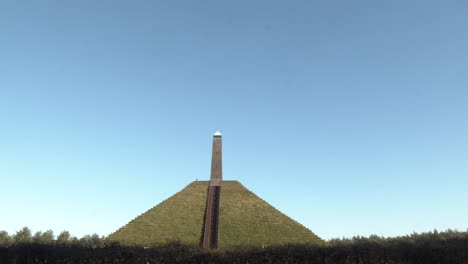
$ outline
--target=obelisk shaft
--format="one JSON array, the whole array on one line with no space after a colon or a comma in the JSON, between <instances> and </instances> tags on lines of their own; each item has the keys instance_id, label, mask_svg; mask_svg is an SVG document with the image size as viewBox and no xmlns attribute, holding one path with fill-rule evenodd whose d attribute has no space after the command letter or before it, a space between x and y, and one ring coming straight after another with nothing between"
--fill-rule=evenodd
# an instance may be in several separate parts
<instances>
[{"instance_id":1,"label":"obelisk shaft","mask_svg":"<svg viewBox=\"0 0 468 264\"><path fill-rule=\"evenodd\" d=\"M222 179L222 140L221 135L216 135L216 133L213 137L213 143L212 156L211 169L210 186L220 186Z\"/></svg>"},{"instance_id":2,"label":"obelisk shaft","mask_svg":"<svg viewBox=\"0 0 468 264\"><path fill-rule=\"evenodd\" d=\"M204 229L203 244L203 248L217 248L218 240L218 232L219 212L220 196L222 177L222 141L221 134L219 131L214 134L213 139L212 161L211 166L211 172L210 181L208 189L207 202Z\"/></svg>"}]
</instances>

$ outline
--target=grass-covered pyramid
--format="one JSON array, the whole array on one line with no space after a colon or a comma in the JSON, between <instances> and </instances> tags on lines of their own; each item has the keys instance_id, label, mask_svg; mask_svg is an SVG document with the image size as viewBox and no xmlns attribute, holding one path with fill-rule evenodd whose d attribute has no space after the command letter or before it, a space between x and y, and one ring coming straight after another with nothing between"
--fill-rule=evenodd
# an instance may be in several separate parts
<instances>
[{"instance_id":1,"label":"grass-covered pyramid","mask_svg":"<svg viewBox=\"0 0 468 264\"><path fill-rule=\"evenodd\" d=\"M261 199L242 185L237 181L223 181L221 191L220 203L218 248L224 249L236 246L251 246L294 244L323 244L322 240L308 229L279 211ZM208 181L197 181L190 184L182 190L166 200L137 217L111 235L106 239L118 241L128 245L151 246L176 241L186 244L200 245L202 240L205 210L207 201L207 195Z\"/></svg>"}]
</instances>

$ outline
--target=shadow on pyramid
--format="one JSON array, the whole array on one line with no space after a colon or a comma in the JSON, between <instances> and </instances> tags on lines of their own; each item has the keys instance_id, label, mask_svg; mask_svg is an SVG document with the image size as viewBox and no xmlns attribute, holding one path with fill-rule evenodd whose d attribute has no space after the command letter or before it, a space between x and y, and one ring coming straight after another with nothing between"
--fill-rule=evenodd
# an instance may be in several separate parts
<instances>
[{"instance_id":1,"label":"shadow on pyramid","mask_svg":"<svg viewBox=\"0 0 468 264\"><path fill-rule=\"evenodd\" d=\"M291 244L312 244L319 245L325 242L308 229L279 211L250 191L237 181L223 181L220 199L218 248L225 249L240 246L269 246ZM139 246L153 246L176 241L185 244L190 244L200 246L202 242L207 197L208 181L195 181L180 191L136 218L106 238L111 241L119 241L126 245Z\"/></svg>"}]
</instances>

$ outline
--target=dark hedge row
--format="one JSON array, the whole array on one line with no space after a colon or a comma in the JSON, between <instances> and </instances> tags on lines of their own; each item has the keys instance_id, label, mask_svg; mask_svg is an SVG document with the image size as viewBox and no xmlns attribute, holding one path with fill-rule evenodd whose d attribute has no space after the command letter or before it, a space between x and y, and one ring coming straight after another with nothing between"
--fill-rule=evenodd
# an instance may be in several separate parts
<instances>
[{"instance_id":1,"label":"dark hedge row","mask_svg":"<svg viewBox=\"0 0 468 264\"><path fill-rule=\"evenodd\" d=\"M124 247L117 244L104 244L100 247L83 246L70 244L62 244L18 243L7 246L0 247L0 264L44 263L91 264L118 263L140 264L159 263L310 263L333 264L374 264L419 263L424 264L439 263L468 264L468 232L460 232L448 231L439 233L433 232L394 238L384 238L373 236L367 238L357 237L350 239L336 239L329 241L329 245L324 247L296 245L262 248L240 248L229 251L205 251L197 247L173 243L148 249L133 247Z\"/></svg>"}]
</instances>

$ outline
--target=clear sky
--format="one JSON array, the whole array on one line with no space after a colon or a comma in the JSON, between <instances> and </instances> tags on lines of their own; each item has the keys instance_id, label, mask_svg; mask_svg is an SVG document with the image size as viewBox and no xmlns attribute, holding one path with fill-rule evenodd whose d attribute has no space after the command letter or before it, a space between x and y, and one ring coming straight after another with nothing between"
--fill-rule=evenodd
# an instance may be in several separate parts
<instances>
[{"instance_id":1,"label":"clear sky","mask_svg":"<svg viewBox=\"0 0 468 264\"><path fill-rule=\"evenodd\" d=\"M34 231L67 230L77 236L95 233L107 235L194 181L209 179L212 136L218 128L223 134L223 179L239 181L262 198L325 239L374 234L387 236L446 229L468 230L468 0L438 1L329 1L214 1L119 1L115 0L45 1L0 1L0 229L13 233L26 225Z\"/></svg>"}]
</instances>

